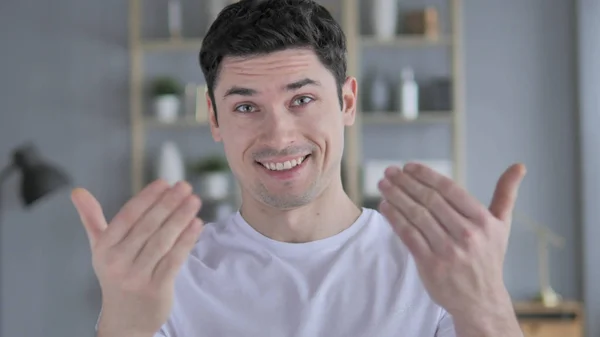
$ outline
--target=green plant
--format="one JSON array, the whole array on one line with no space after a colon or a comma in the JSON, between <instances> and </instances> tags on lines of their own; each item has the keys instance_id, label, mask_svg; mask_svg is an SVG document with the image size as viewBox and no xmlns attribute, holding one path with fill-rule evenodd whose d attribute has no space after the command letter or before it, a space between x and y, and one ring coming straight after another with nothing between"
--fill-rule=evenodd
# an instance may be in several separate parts
<instances>
[{"instance_id":1,"label":"green plant","mask_svg":"<svg viewBox=\"0 0 600 337\"><path fill-rule=\"evenodd\" d=\"M183 92L183 87L180 82L176 79L171 77L166 76L162 76L154 79L151 86L151 95L154 97L165 95L181 95Z\"/></svg>"},{"instance_id":2,"label":"green plant","mask_svg":"<svg viewBox=\"0 0 600 337\"><path fill-rule=\"evenodd\" d=\"M228 163L225 157L218 155L212 155L199 160L190 166L190 170L195 174L202 174L220 172L225 172L230 170Z\"/></svg>"}]
</instances>

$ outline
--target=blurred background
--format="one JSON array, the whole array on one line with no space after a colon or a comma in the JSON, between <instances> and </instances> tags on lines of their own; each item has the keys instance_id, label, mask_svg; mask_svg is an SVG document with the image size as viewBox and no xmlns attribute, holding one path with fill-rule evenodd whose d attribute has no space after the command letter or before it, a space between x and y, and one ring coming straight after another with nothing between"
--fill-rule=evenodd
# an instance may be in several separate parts
<instances>
[{"instance_id":1,"label":"blurred background","mask_svg":"<svg viewBox=\"0 0 600 337\"><path fill-rule=\"evenodd\" d=\"M349 40L349 73L359 78L360 116L356 126L348 131L344 167L345 189L359 204L371 206L378 198L374 185L386 165L420 159L460 182L483 203L489 203L498 177L512 162L523 162L529 170L520 191L506 262L506 281L527 336L600 336L600 246L594 240L599 237L600 164L600 98L600 0L322 0L324 4L343 25ZM202 36L226 0L91 0L17 1L0 1L0 231L0 336L91 337L100 308L100 291L92 268L87 238L69 198L70 187L85 186L98 198L110 219L126 201L148 182L160 176L170 180L188 179L206 200L203 218L211 220L234 212L240 201L220 144L215 144L206 125L205 88L197 58ZM544 290L543 302L536 298Z\"/></svg>"}]
</instances>

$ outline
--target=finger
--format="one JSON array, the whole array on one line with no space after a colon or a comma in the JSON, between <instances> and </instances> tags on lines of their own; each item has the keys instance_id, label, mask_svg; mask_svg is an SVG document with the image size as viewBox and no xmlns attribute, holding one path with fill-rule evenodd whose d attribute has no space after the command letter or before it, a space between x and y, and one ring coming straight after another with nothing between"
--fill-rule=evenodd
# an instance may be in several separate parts
<instances>
[{"instance_id":1,"label":"finger","mask_svg":"<svg viewBox=\"0 0 600 337\"><path fill-rule=\"evenodd\" d=\"M411 224L419 229L424 235L432 250L437 253L444 254L439 248L444 248L447 241L452 240L446 231L433 217L429 211L414 201L399 188L391 183L386 177L380 181L379 186L382 195L387 202L398 210Z\"/></svg>"},{"instance_id":2,"label":"finger","mask_svg":"<svg viewBox=\"0 0 600 337\"><path fill-rule=\"evenodd\" d=\"M465 189L461 187L449 178L420 163L410 163L404 166L403 171L418 181L435 190L455 209L466 217L476 221L477 222L482 221L489 212L480 202L468 193Z\"/></svg>"},{"instance_id":3,"label":"finger","mask_svg":"<svg viewBox=\"0 0 600 337\"><path fill-rule=\"evenodd\" d=\"M515 164L508 168L500 178L497 184L490 207L490 212L497 218L503 221L509 221L512 214L517 197L519 187L526 173L525 165L520 164Z\"/></svg>"},{"instance_id":4,"label":"finger","mask_svg":"<svg viewBox=\"0 0 600 337\"><path fill-rule=\"evenodd\" d=\"M201 220L195 217L186 229L182 232L177 241L169 253L162 258L157 265L152 275L152 279L156 282L163 282L166 280L173 280L195 245L202 230L203 224Z\"/></svg>"},{"instance_id":5,"label":"finger","mask_svg":"<svg viewBox=\"0 0 600 337\"><path fill-rule=\"evenodd\" d=\"M387 218L394 231L404 243L410 251L413 256L418 260L430 257L433 253L430 246L422 232L414 226L393 206L385 200L381 202L379 209L382 214Z\"/></svg>"},{"instance_id":6,"label":"finger","mask_svg":"<svg viewBox=\"0 0 600 337\"><path fill-rule=\"evenodd\" d=\"M101 206L95 197L88 191L82 188L77 188L72 191L71 196L72 201L79 215L86 232L91 248L94 249L103 232L107 229L107 223Z\"/></svg>"},{"instance_id":7,"label":"finger","mask_svg":"<svg viewBox=\"0 0 600 337\"><path fill-rule=\"evenodd\" d=\"M132 229L123 240L122 242L118 244L126 256L132 261L137 257L141 250L148 240L165 222L172 214L192 192L192 188L189 183L182 181L178 181L172 188L168 189L154 205L134 224Z\"/></svg>"},{"instance_id":8,"label":"finger","mask_svg":"<svg viewBox=\"0 0 600 337\"><path fill-rule=\"evenodd\" d=\"M175 243L183 231L188 227L190 223L197 215L201 205L200 199L194 195L190 195L159 229L151 236L142 249L140 253L134 262L135 267L140 273L151 276L157 264L173 247Z\"/></svg>"},{"instance_id":9,"label":"finger","mask_svg":"<svg viewBox=\"0 0 600 337\"><path fill-rule=\"evenodd\" d=\"M459 213L435 190L430 187L423 184L406 174L396 167L391 167L385 170L385 175L392 183L400 188L412 199L430 211L436 221L442 225L458 243L463 244L466 238L473 228L472 224L463 216Z\"/></svg>"},{"instance_id":10,"label":"finger","mask_svg":"<svg viewBox=\"0 0 600 337\"><path fill-rule=\"evenodd\" d=\"M146 186L138 195L128 201L115 216L112 220L106 232L106 242L108 246L113 246L122 241L129 232L133 226L139 219L163 194L170 186L166 181L159 179Z\"/></svg>"}]
</instances>

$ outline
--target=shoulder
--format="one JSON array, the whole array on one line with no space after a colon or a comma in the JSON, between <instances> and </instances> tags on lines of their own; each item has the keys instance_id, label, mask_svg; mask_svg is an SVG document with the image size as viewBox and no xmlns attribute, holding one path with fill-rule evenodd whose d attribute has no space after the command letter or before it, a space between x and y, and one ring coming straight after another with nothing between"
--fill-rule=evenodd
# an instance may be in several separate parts
<instances>
[{"instance_id":1,"label":"shoulder","mask_svg":"<svg viewBox=\"0 0 600 337\"><path fill-rule=\"evenodd\" d=\"M217 222L209 222L205 223L204 227L196 242L194 247L191 252L192 256L197 256L207 250L219 249L219 247L227 246L236 241L239 240L239 232L235 223L235 219L238 213L234 213Z\"/></svg>"},{"instance_id":2,"label":"shoulder","mask_svg":"<svg viewBox=\"0 0 600 337\"><path fill-rule=\"evenodd\" d=\"M383 278L380 282L384 283L389 282L389 286L394 295L390 294L391 297L397 296L401 304L398 309L399 314L410 312L415 321L421 319L425 325L435 322L439 325L440 332L439 336L452 336L452 321L443 308L432 300L420 276L419 269L413 256L408 248L394 231L392 226L386 217L378 211L373 209L367 209L370 214L367 228L371 231L370 236L372 236L371 251L377 253L376 262L371 264L385 266L385 272L381 272ZM379 273L370 273L375 275Z\"/></svg>"},{"instance_id":3,"label":"shoulder","mask_svg":"<svg viewBox=\"0 0 600 337\"><path fill-rule=\"evenodd\" d=\"M355 241L350 249L361 251L364 259L368 258L375 259L380 263L383 261L390 266L394 266L389 272L395 271L398 277L403 277L410 273L409 266L413 263L410 252L407 247L393 229L387 218L376 209L367 208L363 208L363 217L365 221L356 236Z\"/></svg>"},{"instance_id":4,"label":"shoulder","mask_svg":"<svg viewBox=\"0 0 600 337\"><path fill-rule=\"evenodd\" d=\"M400 239L393 229L393 228L388 219L376 209L367 208L363 208L363 212L365 212L367 221L366 228L367 235L373 236L375 240L385 243L398 248L402 251L403 255L409 254L407 248Z\"/></svg>"}]
</instances>

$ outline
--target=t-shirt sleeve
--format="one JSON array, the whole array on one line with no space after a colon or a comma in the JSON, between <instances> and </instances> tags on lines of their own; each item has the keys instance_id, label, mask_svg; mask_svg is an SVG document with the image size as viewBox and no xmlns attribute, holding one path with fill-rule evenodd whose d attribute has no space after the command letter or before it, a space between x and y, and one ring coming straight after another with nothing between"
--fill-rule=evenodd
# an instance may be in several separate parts
<instances>
[{"instance_id":1,"label":"t-shirt sleeve","mask_svg":"<svg viewBox=\"0 0 600 337\"><path fill-rule=\"evenodd\" d=\"M168 335L161 329L160 331L156 333L153 337L169 337L169 335Z\"/></svg>"},{"instance_id":2,"label":"t-shirt sleeve","mask_svg":"<svg viewBox=\"0 0 600 337\"><path fill-rule=\"evenodd\" d=\"M435 336L436 337L456 337L456 335L454 323L452 317L444 310L442 310L438 324L437 329Z\"/></svg>"}]
</instances>

